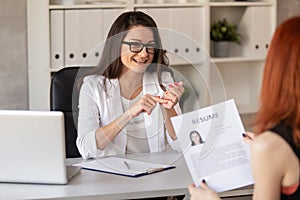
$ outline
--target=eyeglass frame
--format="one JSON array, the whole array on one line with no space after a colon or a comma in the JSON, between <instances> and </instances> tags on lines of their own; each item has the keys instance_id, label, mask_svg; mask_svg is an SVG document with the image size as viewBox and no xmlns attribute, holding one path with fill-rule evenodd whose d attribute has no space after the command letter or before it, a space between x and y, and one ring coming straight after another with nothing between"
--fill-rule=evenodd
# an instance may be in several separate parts
<instances>
[{"instance_id":1,"label":"eyeglass frame","mask_svg":"<svg viewBox=\"0 0 300 200\"><path fill-rule=\"evenodd\" d=\"M129 46L129 50L134 53L140 53L144 48L144 47L146 48L146 52L150 54L155 54L157 50L155 43L147 43L147 44L139 42L132 42L122 41L122 44L125 44ZM134 44L138 44L141 45L141 49L138 51L132 51L132 46L130 46ZM149 52L149 48L153 48L148 46L153 46L154 52Z\"/></svg>"}]
</instances>

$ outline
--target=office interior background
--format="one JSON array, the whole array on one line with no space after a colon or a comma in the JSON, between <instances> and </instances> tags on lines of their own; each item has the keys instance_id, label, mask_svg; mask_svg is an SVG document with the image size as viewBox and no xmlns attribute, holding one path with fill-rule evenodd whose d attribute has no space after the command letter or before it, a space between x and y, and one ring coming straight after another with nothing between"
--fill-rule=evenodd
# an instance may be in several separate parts
<instances>
[{"instance_id":1,"label":"office interior background","mask_svg":"<svg viewBox=\"0 0 300 200\"><path fill-rule=\"evenodd\" d=\"M29 109L28 77L27 42L27 21L26 0L0 0L0 71L1 69L0 78L0 109L16 109L25 110ZM277 24L279 24L286 19L296 15L300 15L300 0L277 0ZM247 115L243 118L247 120Z\"/></svg>"},{"instance_id":2,"label":"office interior background","mask_svg":"<svg viewBox=\"0 0 300 200\"><path fill-rule=\"evenodd\" d=\"M26 0L0 0L0 74L0 109L10 109L25 110L29 109L28 75L28 64L27 55L28 51L27 38L27 15ZM289 18L293 16L300 15L300 0L277 0L277 25ZM253 115L245 115L241 117L246 122L253 120ZM249 130L247 126L245 130ZM248 198L244 198L240 198L240 200Z\"/></svg>"}]
</instances>

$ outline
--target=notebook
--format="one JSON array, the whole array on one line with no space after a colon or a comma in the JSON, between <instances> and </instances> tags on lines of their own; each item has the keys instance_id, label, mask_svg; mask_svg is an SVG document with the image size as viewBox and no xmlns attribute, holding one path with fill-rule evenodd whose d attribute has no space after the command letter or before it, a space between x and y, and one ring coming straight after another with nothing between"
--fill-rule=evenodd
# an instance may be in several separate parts
<instances>
[{"instance_id":1,"label":"notebook","mask_svg":"<svg viewBox=\"0 0 300 200\"><path fill-rule=\"evenodd\" d=\"M69 179L80 172L80 167L66 167L65 158L65 141L64 116L62 112L56 111L38 111L4 110L0 110L0 156L1 160L0 177L0 182L28 183L55 184L67 184Z\"/></svg>"}]
</instances>

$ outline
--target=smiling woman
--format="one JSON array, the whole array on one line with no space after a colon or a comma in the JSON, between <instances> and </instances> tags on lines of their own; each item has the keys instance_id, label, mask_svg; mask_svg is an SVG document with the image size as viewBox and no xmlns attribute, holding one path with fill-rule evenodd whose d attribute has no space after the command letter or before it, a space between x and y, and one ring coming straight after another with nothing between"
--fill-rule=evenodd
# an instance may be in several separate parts
<instances>
[{"instance_id":1,"label":"smiling woman","mask_svg":"<svg viewBox=\"0 0 300 200\"><path fill-rule=\"evenodd\" d=\"M159 152L165 150L167 142L174 150L180 150L179 145L169 117L182 113L178 103L184 91L183 83L174 82L163 51L159 34L156 24L150 16L142 12L125 12L118 17L112 25L105 43L102 56L99 65L84 78L80 88L78 131L77 145L81 155L85 158L90 158L129 153L144 152Z\"/></svg>"},{"instance_id":2,"label":"smiling woman","mask_svg":"<svg viewBox=\"0 0 300 200\"><path fill-rule=\"evenodd\" d=\"M143 26L133 26L128 32L124 39L125 40L121 43L123 44L121 48L121 60L124 66L123 70L122 71L122 75L126 73L131 70L142 75L141 73L144 73L150 63L152 63L154 56L155 52L155 48L154 37L151 29L147 28Z\"/></svg>"}]
</instances>

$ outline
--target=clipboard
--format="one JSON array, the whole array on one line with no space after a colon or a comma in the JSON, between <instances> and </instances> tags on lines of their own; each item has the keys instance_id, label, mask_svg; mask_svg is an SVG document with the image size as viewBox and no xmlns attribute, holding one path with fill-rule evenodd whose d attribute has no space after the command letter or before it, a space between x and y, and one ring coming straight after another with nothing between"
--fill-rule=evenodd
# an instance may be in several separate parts
<instances>
[{"instance_id":1,"label":"clipboard","mask_svg":"<svg viewBox=\"0 0 300 200\"><path fill-rule=\"evenodd\" d=\"M117 175L125 176L130 177L138 177L155 173L175 168L175 166L171 165L164 165L156 163L146 162L129 159L116 157L105 157L107 158L96 159L92 161L87 162L78 164L83 169L101 172Z\"/></svg>"}]
</instances>

